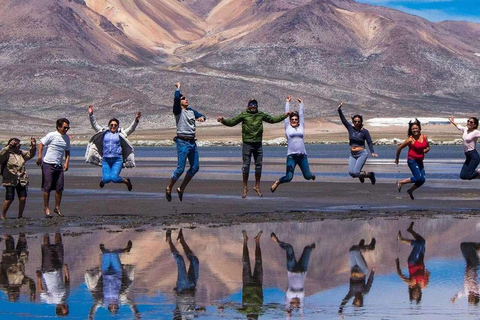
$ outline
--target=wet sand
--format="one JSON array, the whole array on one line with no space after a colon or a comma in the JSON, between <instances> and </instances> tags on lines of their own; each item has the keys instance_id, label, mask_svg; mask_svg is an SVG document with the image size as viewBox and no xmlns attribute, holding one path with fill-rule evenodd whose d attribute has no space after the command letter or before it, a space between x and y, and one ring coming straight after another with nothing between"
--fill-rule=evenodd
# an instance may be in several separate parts
<instances>
[{"instance_id":1,"label":"wet sand","mask_svg":"<svg viewBox=\"0 0 480 320\"><path fill-rule=\"evenodd\" d=\"M241 198L242 186L239 171L240 163L238 158L210 158L202 161L200 171L187 188L181 203L174 191L172 202L167 202L164 192L170 175L175 166L176 159L165 158L158 161L139 160L137 168L123 171L122 175L131 178L134 185L133 192L128 192L125 186L109 184L103 190L98 187L102 168L89 165L77 158L72 161L71 168L66 174L66 185L62 205L63 218L44 219L42 196L40 188L40 170L30 161L27 166L30 174L30 187L24 219L16 220L18 201L14 202L8 213L6 222L2 223L2 229L7 230L20 228L30 232L36 232L68 226L86 226L119 225L126 228L139 228L144 225L162 226L178 224L228 224L275 221L304 221L324 219L367 219L380 216L393 217L408 215L429 217L441 214L452 214L459 218L479 214L480 192L480 180L471 181L431 179L421 188L415 192L416 199L411 201L405 191L407 187L399 194L393 179L379 179L374 187L367 181L362 185L357 178L318 176L316 181L305 181L301 175L296 175L291 183L281 185L274 194L270 193L270 186L278 177L268 173L267 168L284 170L284 160L268 158L264 161L265 172L261 185L264 197L258 197L253 189L253 173L251 177L249 193L246 199ZM346 168L346 159L311 159L311 170L316 173L338 172ZM382 160L368 160L367 169L378 173L396 171L410 175L406 165L396 167ZM52 193L51 202L52 211L54 201Z\"/></svg>"}]
</instances>

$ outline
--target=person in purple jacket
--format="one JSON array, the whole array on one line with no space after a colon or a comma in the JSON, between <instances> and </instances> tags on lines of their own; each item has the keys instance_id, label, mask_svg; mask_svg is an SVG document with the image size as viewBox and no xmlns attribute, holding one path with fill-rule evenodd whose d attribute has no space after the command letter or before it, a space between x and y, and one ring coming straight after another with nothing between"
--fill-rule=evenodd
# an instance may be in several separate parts
<instances>
[{"instance_id":1,"label":"person in purple jacket","mask_svg":"<svg viewBox=\"0 0 480 320\"><path fill-rule=\"evenodd\" d=\"M370 178L372 185L376 183L375 172L370 172L362 171L364 165L368 157L368 153L365 147L365 141L366 141L373 157L379 157L374 151L372 140L368 130L363 127L363 117L357 114L352 117L353 125L348 122L342 111L343 102L341 102L337 109L341 120L343 124L347 129L349 134L350 155L349 160L349 174L354 178L359 178L360 182L363 183L365 178Z\"/></svg>"}]
</instances>

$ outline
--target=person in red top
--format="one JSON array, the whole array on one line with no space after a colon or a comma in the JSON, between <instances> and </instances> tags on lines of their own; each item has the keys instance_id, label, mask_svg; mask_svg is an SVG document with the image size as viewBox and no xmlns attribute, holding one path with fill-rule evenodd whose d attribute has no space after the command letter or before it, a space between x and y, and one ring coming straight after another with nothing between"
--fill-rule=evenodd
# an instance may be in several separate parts
<instances>
[{"instance_id":1,"label":"person in red top","mask_svg":"<svg viewBox=\"0 0 480 320\"><path fill-rule=\"evenodd\" d=\"M410 302L414 300L418 303L420 303L422 295L422 289L426 288L429 282L430 271L426 270L424 261L426 242L424 238L413 230L414 221L413 223L412 221L407 230L414 238L414 240L407 239L402 237L401 231L398 232L397 240L403 243L411 245L413 247L408 259L408 263L409 277L404 276L401 271L399 259L398 257L396 260L397 275L402 279L402 281L408 284Z\"/></svg>"},{"instance_id":2,"label":"person in red top","mask_svg":"<svg viewBox=\"0 0 480 320\"><path fill-rule=\"evenodd\" d=\"M408 137L402 144L398 146L396 154L395 162L398 166L401 150L407 146L409 147L407 162L413 176L404 180L397 181L397 188L400 193L403 184L414 183L414 184L407 192L412 200L414 200L413 191L417 189L425 183L425 171L423 161L426 153L430 151L429 143L427 137L421 133L421 125L419 120L415 118L415 122L409 121Z\"/></svg>"}]
</instances>

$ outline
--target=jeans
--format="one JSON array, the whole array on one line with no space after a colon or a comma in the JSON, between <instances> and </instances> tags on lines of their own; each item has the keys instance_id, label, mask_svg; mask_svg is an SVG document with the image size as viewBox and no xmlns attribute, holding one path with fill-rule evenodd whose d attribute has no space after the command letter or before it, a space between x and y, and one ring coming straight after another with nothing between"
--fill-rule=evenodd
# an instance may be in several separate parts
<instances>
[{"instance_id":1,"label":"jeans","mask_svg":"<svg viewBox=\"0 0 480 320\"><path fill-rule=\"evenodd\" d=\"M469 180L476 179L479 174L477 170L476 172L476 169L480 162L480 157L477 151L478 150L473 150L465 153L466 159L463 165L461 170L460 177L463 180Z\"/></svg>"},{"instance_id":2,"label":"jeans","mask_svg":"<svg viewBox=\"0 0 480 320\"><path fill-rule=\"evenodd\" d=\"M255 142L251 143L243 142L242 149L242 156L243 162L242 173L249 173L251 161L251 157L253 153L255 164L255 173L260 174L262 170L263 150L262 142Z\"/></svg>"},{"instance_id":3,"label":"jeans","mask_svg":"<svg viewBox=\"0 0 480 320\"><path fill-rule=\"evenodd\" d=\"M360 272L366 275L368 272L368 266L364 258L360 248L357 246L356 248L354 247L350 249L349 254L349 262L350 268L352 272Z\"/></svg>"},{"instance_id":4,"label":"jeans","mask_svg":"<svg viewBox=\"0 0 480 320\"><path fill-rule=\"evenodd\" d=\"M364 150L356 152L352 152L350 153L349 162L349 174L354 178L355 178L359 177L362 169L368 157L368 151L364 149Z\"/></svg>"},{"instance_id":5,"label":"jeans","mask_svg":"<svg viewBox=\"0 0 480 320\"><path fill-rule=\"evenodd\" d=\"M413 240L411 242L411 246L413 246L412 250L408 258L408 263L411 264L418 264L423 262L424 260L426 242L422 237L421 239Z\"/></svg>"},{"instance_id":6,"label":"jeans","mask_svg":"<svg viewBox=\"0 0 480 320\"><path fill-rule=\"evenodd\" d=\"M102 256L102 273L105 274L121 274L122 272L122 267L121 262L119 257L119 253L103 253Z\"/></svg>"},{"instance_id":7,"label":"jeans","mask_svg":"<svg viewBox=\"0 0 480 320\"><path fill-rule=\"evenodd\" d=\"M195 141L193 140L188 141L179 139L176 139L178 161L176 170L173 172L172 177L173 180L177 181L183 173L185 169L187 157L189 162L190 166L189 170L187 171L187 175L194 176L199 170L199 158L197 146Z\"/></svg>"},{"instance_id":8,"label":"jeans","mask_svg":"<svg viewBox=\"0 0 480 320\"><path fill-rule=\"evenodd\" d=\"M293 154L287 156L286 167L286 175L279 180L280 184L284 183L289 182L293 179L295 167L297 165L299 166L302 172L305 179L308 180L312 179L312 174L310 171L308 162L307 155L301 154Z\"/></svg>"},{"instance_id":9,"label":"jeans","mask_svg":"<svg viewBox=\"0 0 480 320\"><path fill-rule=\"evenodd\" d=\"M176 287L175 289L177 293L181 293L185 291L195 290L197 283L199 275L199 260L195 255L191 254L187 255L187 259L191 262L187 273L185 262L183 256L177 252L173 252L173 256L177 264L178 273Z\"/></svg>"},{"instance_id":10,"label":"jeans","mask_svg":"<svg viewBox=\"0 0 480 320\"><path fill-rule=\"evenodd\" d=\"M119 176L122 169L123 163L123 158L121 157L115 157L113 158L103 158L102 163L102 181L106 183L112 182L115 183L121 183L123 182L123 178Z\"/></svg>"},{"instance_id":11,"label":"jeans","mask_svg":"<svg viewBox=\"0 0 480 320\"><path fill-rule=\"evenodd\" d=\"M410 179L411 182L415 184L415 186L419 187L423 185L425 182L425 172L424 165L422 160L417 160L409 159L408 158L407 163L413 175Z\"/></svg>"},{"instance_id":12,"label":"jeans","mask_svg":"<svg viewBox=\"0 0 480 320\"><path fill-rule=\"evenodd\" d=\"M279 242L280 247L283 248L286 252L287 266L287 270L291 272L298 273L305 272L307 271L310 255L312 251L312 246L305 246L301 257L299 261L296 260L293 247L289 243Z\"/></svg>"}]
</instances>

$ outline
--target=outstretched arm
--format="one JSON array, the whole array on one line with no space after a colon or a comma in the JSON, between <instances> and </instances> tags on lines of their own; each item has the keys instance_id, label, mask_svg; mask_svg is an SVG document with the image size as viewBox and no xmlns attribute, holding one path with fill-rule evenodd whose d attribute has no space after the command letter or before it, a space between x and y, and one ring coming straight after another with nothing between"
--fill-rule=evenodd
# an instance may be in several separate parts
<instances>
[{"instance_id":1,"label":"outstretched arm","mask_svg":"<svg viewBox=\"0 0 480 320\"><path fill-rule=\"evenodd\" d=\"M374 273L376 272L372 269L370 273L369 277L367 281L365 292L365 294L369 293L370 290L373 283L374 277Z\"/></svg>"},{"instance_id":2,"label":"outstretched arm","mask_svg":"<svg viewBox=\"0 0 480 320\"><path fill-rule=\"evenodd\" d=\"M291 97L290 95L286 97L285 108L285 113L289 113L290 111L290 107ZM285 129L287 129L289 125L289 121L286 117L285 121L284 119Z\"/></svg>"},{"instance_id":3,"label":"outstretched arm","mask_svg":"<svg viewBox=\"0 0 480 320\"><path fill-rule=\"evenodd\" d=\"M99 132L102 131L103 128L99 125L98 124L94 115L93 108L93 107L94 106L90 105L87 110L89 115L89 119L92 127L95 131L95 132Z\"/></svg>"},{"instance_id":4,"label":"outstretched arm","mask_svg":"<svg viewBox=\"0 0 480 320\"><path fill-rule=\"evenodd\" d=\"M344 307L353 296L353 295L350 290L342 301L340 306L339 309L338 313L342 313L344 308Z\"/></svg>"},{"instance_id":5,"label":"outstretched arm","mask_svg":"<svg viewBox=\"0 0 480 320\"><path fill-rule=\"evenodd\" d=\"M219 117L218 119L221 121L218 121L225 125L231 127L236 125L244 120L243 117L243 113L240 113L240 114L236 116L233 118L228 119L228 118Z\"/></svg>"},{"instance_id":6,"label":"outstretched arm","mask_svg":"<svg viewBox=\"0 0 480 320\"><path fill-rule=\"evenodd\" d=\"M179 115L181 112L180 95L181 95L180 90L180 82L179 82L175 84L176 90L175 89L174 99L173 112L175 116Z\"/></svg>"},{"instance_id":7,"label":"outstretched arm","mask_svg":"<svg viewBox=\"0 0 480 320\"><path fill-rule=\"evenodd\" d=\"M135 130L139 122L141 116L141 112L137 112L134 120L128 128L124 130L124 132L127 136L133 133Z\"/></svg>"},{"instance_id":8,"label":"outstretched arm","mask_svg":"<svg viewBox=\"0 0 480 320\"><path fill-rule=\"evenodd\" d=\"M458 129L462 131L464 131L461 129L463 129L460 125L460 128L458 124L454 122L454 117L450 117L449 120L451 124L452 124Z\"/></svg>"},{"instance_id":9,"label":"outstretched arm","mask_svg":"<svg viewBox=\"0 0 480 320\"><path fill-rule=\"evenodd\" d=\"M302 99L301 98L297 98L297 101L300 103L299 108L299 124L302 128L303 127L305 126L304 113L304 104Z\"/></svg>"},{"instance_id":10,"label":"outstretched arm","mask_svg":"<svg viewBox=\"0 0 480 320\"><path fill-rule=\"evenodd\" d=\"M262 120L268 123L276 123L280 122L288 117L289 113L290 112L285 112L287 113L277 116L272 116L268 114L264 113L263 115L263 119Z\"/></svg>"},{"instance_id":11,"label":"outstretched arm","mask_svg":"<svg viewBox=\"0 0 480 320\"><path fill-rule=\"evenodd\" d=\"M400 267L399 259L397 257L396 262L397 275L401 278L401 280L404 282L408 284L410 283L409 278L408 278L402 274Z\"/></svg>"},{"instance_id":12,"label":"outstretched arm","mask_svg":"<svg viewBox=\"0 0 480 320\"><path fill-rule=\"evenodd\" d=\"M403 142L397 148L395 159L395 162L398 166L399 162L399 157L401 153L401 150L412 143L411 138L408 138Z\"/></svg>"}]
</instances>

